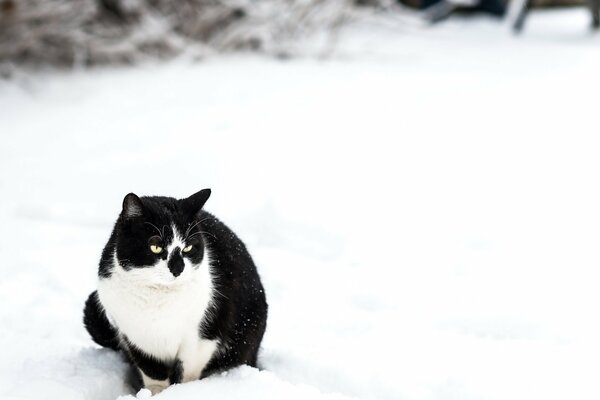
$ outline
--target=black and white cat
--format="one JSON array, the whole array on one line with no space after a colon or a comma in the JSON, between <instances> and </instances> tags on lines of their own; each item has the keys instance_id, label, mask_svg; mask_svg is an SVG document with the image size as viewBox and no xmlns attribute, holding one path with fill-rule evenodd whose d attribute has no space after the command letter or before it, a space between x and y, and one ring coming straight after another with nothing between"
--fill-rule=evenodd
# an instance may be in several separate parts
<instances>
[{"instance_id":1,"label":"black and white cat","mask_svg":"<svg viewBox=\"0 0 600 400\"><path fill-rule=\"evenodd\" d=\"M89 297L84 308L84 324L95 342L105 347L123 351L136 371L138 388L142 385L156 394L171 384L196 380L212 373L243 364L256 366L257 354L266 326L268 308L263 287L255 266L244 244L229 228L202 208L210 195L210 189L205 189L183 200L166 197L139 197L131 193L124 198L122 211L100 258L98 288Z\"/></svg>"}]
</instances>

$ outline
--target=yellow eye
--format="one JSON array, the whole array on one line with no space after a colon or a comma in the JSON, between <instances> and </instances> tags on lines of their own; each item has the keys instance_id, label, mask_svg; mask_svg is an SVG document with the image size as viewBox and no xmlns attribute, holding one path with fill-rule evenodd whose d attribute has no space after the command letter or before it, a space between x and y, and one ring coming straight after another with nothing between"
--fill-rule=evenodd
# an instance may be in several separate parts
<instances>
[{"instance_id":1,"label":"yellow eye","mask_svg":"<svg viewBox=\"0 0 600 400\"><path fill-rule=\"evenodd\" d=\"M160 254L162 251L163 250L162 247L155 245L150 245L150 250L155 254Z\"/></svg>"},{"instance_id":2,"label":"yellow eye","mask_svg":"<svg viewBox=\"0 0 600 400\"><path fill-rule=\"evenodd\" d=\"M186 253L191 251L193 246L191 245L189 245L183 249L183 252Z\"/></svg>"}]
</instances>

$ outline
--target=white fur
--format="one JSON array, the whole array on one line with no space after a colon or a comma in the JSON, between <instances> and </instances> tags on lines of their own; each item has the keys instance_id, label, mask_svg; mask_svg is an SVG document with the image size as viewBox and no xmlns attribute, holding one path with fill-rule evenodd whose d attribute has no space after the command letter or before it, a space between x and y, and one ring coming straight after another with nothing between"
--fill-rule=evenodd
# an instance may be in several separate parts
<instances>
[{"instance_id":1,"label":"white fur","mask_svg":"<svg viewBox=\"0 0 600 400\"><path fill-rule=\"evenodd\" d=\"M161 381L153 379L149 377L142 372L141 372L143 383L145 388L150 390L153 396L159 393L168 387L170 383L169 380Z\"/></svg>"},{"instance_id":2,"label":"white fur","mask_svg":"<svg viewBox=\"0 0 600 400\"><path fill-rule=\"evenodd\" d=\"M170 360L179 359L183 365L183 381L198 380L202 371L218 347L217 341L201 339L199 335L199 325L207 312L214 292L207 248L204 257L198 268L194 268L188 259L184 257L184 270L178 277L174 277L168 269L167 260L161 260L153 266L125 270L114 255L114 267L110 278L100 278L98 285L99 299L112 323L118 328L119 332L138 348L160 360ZM167 249L169 258L174 247L185 247L182 238L173 227L175 238ZM154 392L169 383L156 381L143 376L145 385Z\"/></svg>"}]
</instances>

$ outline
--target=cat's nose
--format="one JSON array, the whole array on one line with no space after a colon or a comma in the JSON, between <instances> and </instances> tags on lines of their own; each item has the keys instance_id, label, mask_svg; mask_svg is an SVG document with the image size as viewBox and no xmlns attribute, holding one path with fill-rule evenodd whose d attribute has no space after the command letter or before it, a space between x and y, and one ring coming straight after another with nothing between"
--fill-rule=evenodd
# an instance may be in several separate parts
<instances>
[{"instance_id":1,"label":"cat's nose","mask_svg":"<svg viewBox=\"0 0 600 400\"><path fill-rule=\"evenodd\" d=\"M182 273L184 269L184 263L183 259L181 255L181 251L179 247L175 247L171 253L168 263L168 267L172 274L176 277Z\"/></svg>"}]
</instances>

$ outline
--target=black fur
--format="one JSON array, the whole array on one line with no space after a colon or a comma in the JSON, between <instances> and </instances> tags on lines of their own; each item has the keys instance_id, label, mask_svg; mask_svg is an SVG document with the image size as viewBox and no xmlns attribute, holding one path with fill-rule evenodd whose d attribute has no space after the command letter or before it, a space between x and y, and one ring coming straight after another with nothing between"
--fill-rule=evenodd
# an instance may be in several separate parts
<instances>
[{"instance_id":1,"label":"black fur","mask_svg":"<svg viewBox=\"0 0 600 400\"><path fill-rule=\"evenodd\" d=\"M173 249L173 255L169 261L168 263L168 267L172 274L176 277L180 275L183 271L184 267L184 262L181 254L181 250L178 246Z\"/></svg>"},{"instance_id":2,"label":"black fur","mask_svg":"<svg viewBox=\"0 0 600 400\"><path fill-rule=\"evenodd\" d=\"M115 350L119 350L119 341L117 332L110 324L106 316L104 311L100 306L97 291L93 291L89 296L85 304L84 313L84 325L94 341L100 345Z\"/></svg>"},{"instance_id":3,"label":"black fur","mask_svg":"<svg viewBox=\"0 0 600 400\"><path fill-rule=\"evenodd\" d=\"M198 336L207 339L216 339L220 341L219 349L202 372L202 376L243 364L256 366L258 350L265 330L268 308L263 287L256 268L243 242L224 224L211 214L201 209L210 194L210 190L204 190L182 200L166 197L138 197L133 194L125 196L123 208L101 256L98 273L100 279L109 279L115 266L112 259L115 250L120 263L125 269L140 268L154 263L157 258L165 258L166 254L154 254L148 251L149 244L160 243L165 247L174 238L170 226L174 224L179 232L185 232L190 239L186 241L186 245L192 244L192 250L185 254L178 249L177 258L168 265L174 276L180 275L183 263L181 257L189 257L194 264L199 264L204 256L204 246L209 251L213 275L213 284L218 294L212 304L212 308L198 327ZM171 384L181 381L181 364L177 359L170 362L159 361L137 348L124 337L118 335L118 329L110 324L100 304L97 293L93 292L85 304L84 323L93 340L101 346L122 350L132 363L154 379L171 378Z\"/></svg>"},{"instance_id":4,"label":"black fur","mask_svg":"<svg viewBox=\"0 0 600 400\"><path fill-rule=\"evenodd\" d=\"M139 349L125 337L123 341L122 347L126 350L126 353L130 361L144 372L150 378L158 380L165 380L169 378L177 360L174 360L170 362L159 360ZM171 382L175 384L179 382Z\"/></svg>"}]
</instances>

